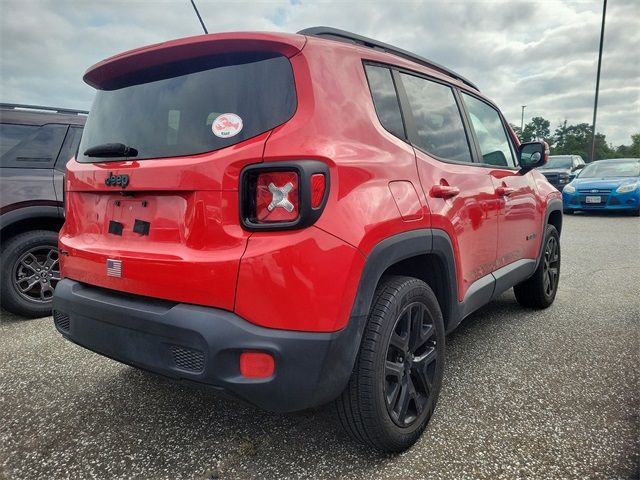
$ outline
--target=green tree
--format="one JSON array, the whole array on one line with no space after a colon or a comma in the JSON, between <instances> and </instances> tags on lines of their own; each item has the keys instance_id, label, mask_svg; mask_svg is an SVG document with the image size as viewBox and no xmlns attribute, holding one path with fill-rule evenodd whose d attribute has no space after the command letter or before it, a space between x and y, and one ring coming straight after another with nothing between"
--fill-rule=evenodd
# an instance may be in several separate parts
<instances>
[{"instance_id":1,"label":"green tree","mask_svg":"<svg viewBox=\"0 0 640 480\"><path fill-rule=\"evenodd\" d=\"M526 142L540 140L544 140L550 145L551 155L579 155L588 162L593 161L590 157L592 137L592 129L590 124L584 123L569 126L566 119L559 124L552 135L550 128L550 122L542 117L533 117L530 122L525 125L522 131L518 125L509 124L521 141ZM631 135L632 145L620 145L616 148L607 143L605 134L597 133L596 136L594 160L628 157L640 158L640 132Z\"/></svg>"},{"instance_id":2,"label":"green tree","mask_svg":"<svg viewBox=\"0 0 640 480\"><path fill-rule=\"evenodd\" d=\"M526 124L523 130L521 140L525 142L540 140L546 140L549 144L553 143L550 131L550 122L542 117L533 117L530 122Z\"/></svg>"},{"instance_id":3,"label":"green tree","mask_svg":"<svg viewBox=\"0 0 640 480\"><path fill-rule=\"evenodd\" d=\"M614 158L617 156L614 148L606 142L606 136L601 133L596 133L595 152L595 160L605 159L610 158ZM591 143L589 143L589 153L591 148Z\"/></svg>"},{"instance_id":4,"label":"green tree","mask_svg":"<svg viewBox=\"0 0 640 480\"><path fill-rule=\"evenodd\" d=\"M621 145L617 147L615 152L617 157L623 157L640 158L640 132L631 135L632 144L629 146L625 145Z\"/></svg>"},{"instance_id":5,"label":"green tree","mask_svg":"<svg viewBox=\"0 0 640 480\"><path fill-rule=\"evenodd\" d=\"M566 120L562 125L557 128L555 132L555 144L551 151L552 155L579 155L588 162L599 159L610 158L615 155L615 151L607 144L605 135L601 133L596 133L595 152L595 157L593 160L590 155L591 151L592 131L591 125L584 123L566 126Z\"/></svg>"},{"instance_id":6,"label":"green tree","mask_svg":"<svg viewBox=\"0 0 640 480\"><path fill-rule=\"evenodd\" d=\"M555 148L559 151L564 149L565 144L566 140L567 128L568 130L566 118L556 129L554 133L554 140ZM552 151L553 153L553 148Z\"/></svg>"}]
</instances>

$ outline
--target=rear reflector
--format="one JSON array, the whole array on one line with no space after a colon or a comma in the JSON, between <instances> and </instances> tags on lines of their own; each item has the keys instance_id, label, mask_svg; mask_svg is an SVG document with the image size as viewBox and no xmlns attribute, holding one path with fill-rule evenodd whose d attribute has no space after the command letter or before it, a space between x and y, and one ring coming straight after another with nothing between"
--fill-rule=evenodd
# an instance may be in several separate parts
<instances>
[{"instance_id":1,"label":"rear reflector","mask_svg":"<svg viewBox=\"0 0 640 480\"><path fill-rule=\"evenodd\" d=\"M256 193L256 220L261 223L274 222L287 222L296 220L299 214L298 175L296 172L270 172L266 173L260 173L257 178Z\"/></svg>"},{"instance_id":2,"label":"rear reflector","mask_svg":"<svg viewBox=\"0 0 640 480\"><path fill-rule=\"evenodd\" d=\"M273 375L275 371L275 363L273 358L270 354L262 352L242 352L240 356L240 371L241 375L247 378L267 378Z\"/></svg>"},{"instance_id":3,"label":"rear reflector","mask_svg":"<svg viewBox=\"0 0 640 480\"><path fill-rule=\"evenodd\" d=\"M325 191L325 178L324 174L313 174L311 178L312 202L312 208L318 208L322 203L324 197Z\"/></svg>"}]
</instances>

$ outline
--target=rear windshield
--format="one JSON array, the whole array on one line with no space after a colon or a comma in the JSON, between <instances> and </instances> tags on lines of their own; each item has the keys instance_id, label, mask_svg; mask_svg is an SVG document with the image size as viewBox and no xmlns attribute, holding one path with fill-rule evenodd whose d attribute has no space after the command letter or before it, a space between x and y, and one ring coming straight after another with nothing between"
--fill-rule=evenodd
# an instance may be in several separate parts
<instances>
[{"instance_id":1,"label":"rear windshield","mask_svg":"<svg viewBox=\"0 0 640 480\"><path fill-rule=\"evenodd\" d=\"M267 131L285 122L293 116L296 108L296 98L293 74L289 60L284 55L248 53L206 57L167 65L149 72L139 72L98 91L89 115L79 149L78 161L83 162L100 162L122 159L87 156L83 153L89 148L112 143L120 143L137 150L136 159L160 158L199 154L216 150L238 143Z\"/></svg>"}]
</instances>

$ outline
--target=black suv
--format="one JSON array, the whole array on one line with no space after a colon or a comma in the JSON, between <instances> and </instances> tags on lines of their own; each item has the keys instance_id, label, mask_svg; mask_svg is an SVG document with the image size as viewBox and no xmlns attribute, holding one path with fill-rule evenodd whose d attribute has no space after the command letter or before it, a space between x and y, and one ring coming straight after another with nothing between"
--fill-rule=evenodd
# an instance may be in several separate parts
<instances>
[{"instance_id":1,"label":"black suv","mask_svg":"<svg viewBox=\"0 0 640 480\"><path fill-rule=\"evenodd\" d=\"M557 190L562 191L565 185L569 183L574 177L576 172L584 167L585 163L581 156L577 155L553 155L549 157L548 163L538 169Z\"/></svg>"},{"instance_id":2,"label":"black suv","mask_svg":"<svg viewBox=\"0 0 640 480\"><path fill-rule=\"evenodd\" d=\"M2 279L0 294L2 307L14 313L28 317L42 317L50 314L53 290L59 279L57 236L64 220L63 199L63 183L65 167L68 160L76 154L88 112L75 110L13 104L0 104L0 234L1 246L0 275Z\"/></svg>"}]
</instances>

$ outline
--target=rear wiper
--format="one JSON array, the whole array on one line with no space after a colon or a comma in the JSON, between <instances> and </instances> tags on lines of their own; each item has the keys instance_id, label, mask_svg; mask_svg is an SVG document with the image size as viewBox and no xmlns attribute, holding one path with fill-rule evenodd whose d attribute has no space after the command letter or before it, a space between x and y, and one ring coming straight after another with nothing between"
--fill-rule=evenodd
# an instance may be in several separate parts
<instances>
[{"instance_id":1,"label":"rear wiper","mask_svg":"<svg viewBox=\"0 0 640 480\"><path fill-rule=\"evenodd\" d=\"M90 157L134 157L138 155L138 150L132 147L130 147L121 143L106 143L91 147L85 150L84 155Z\"/></svg>"}]
</instances>

